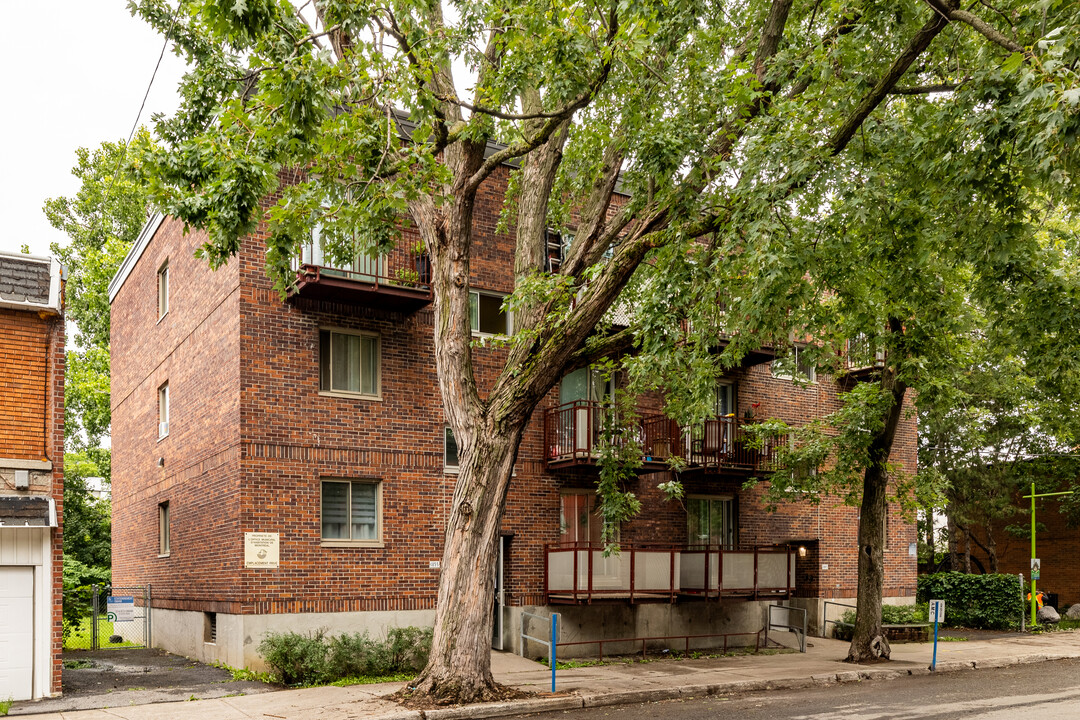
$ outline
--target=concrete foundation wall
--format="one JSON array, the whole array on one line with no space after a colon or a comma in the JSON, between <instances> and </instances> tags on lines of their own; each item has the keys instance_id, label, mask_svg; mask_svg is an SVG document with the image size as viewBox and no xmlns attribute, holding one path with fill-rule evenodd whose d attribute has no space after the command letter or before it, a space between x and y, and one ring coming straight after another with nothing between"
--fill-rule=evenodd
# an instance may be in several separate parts
<instances>
[{"instance_id":1,"label":"concrete foundation wall","mask_svg":"<svg viewBox=\"0 0 1080 720\"><path fill-rule=\"evenodd\" d=\"M330 634L359 633L367 632L372 638L384 638L391 627L431 627L434 622L434 610L371 612L319 613L302 613L259 615L216 614L216 643L205 642L207 617L203 612L169 610L155 608L153 612L153 645L168 651L210 663L219 662L235 667L244 667L256 670L267 670L266 666L258 652L258 646L267 632L291 632L304 633L325 630Z\"/></svg>"}]
</instances>

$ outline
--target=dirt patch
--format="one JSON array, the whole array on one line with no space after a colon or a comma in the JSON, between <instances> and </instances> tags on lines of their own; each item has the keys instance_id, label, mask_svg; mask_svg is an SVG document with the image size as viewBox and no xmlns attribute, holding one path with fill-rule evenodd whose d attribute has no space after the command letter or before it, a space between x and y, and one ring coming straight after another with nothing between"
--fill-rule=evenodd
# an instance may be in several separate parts
<instances>
[{"instance_id":1,"label":"dirt patch","mask_svg":"<svg viewBox=\"0 0 1080 720\"><path fill-rule=\"evenodd\" d=\"M255 681L234 681L229 670L212 666L158 649L111 649L95 651L71 651L63 653L63 697L32 702L17 703L10 711L10 715L99 708L260 693L280 689L275 686Z\"/></svg>"},{"instance_id":2,"label":"dirt patch","mask_svg":"<svg viewBox=\"0 0 1080 720\"><path fill-rule=\"evenodd\" d=\"M429 710L460 706L452 700L437 698L424 694L414 694L408 686L384 698L393 701L408 709L417 710ZM477 702L487 702L506 701L544 696L552 696L551 693L538 694L521 690L508 686L496 684L495 688L488 692L485 697Z\"/></svg>"}]
</instances>

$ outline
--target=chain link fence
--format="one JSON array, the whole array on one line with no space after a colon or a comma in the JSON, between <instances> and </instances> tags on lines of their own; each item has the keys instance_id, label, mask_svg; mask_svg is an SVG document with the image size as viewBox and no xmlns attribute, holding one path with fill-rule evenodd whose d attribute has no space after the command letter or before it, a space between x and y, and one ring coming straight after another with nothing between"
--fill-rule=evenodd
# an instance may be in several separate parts
<instances>
[{"instance_id":1,"label":"chain link fence","mask_svg":"<svg viewBox=\"0 0 1080 720\"><path fill-rule=\"evenodd\" d=\"M65 592L64 650L93 650L119 648L147 648L151 646L151 629L150 586L124 586L90 585Z\"/></svg>"}]
</instances>

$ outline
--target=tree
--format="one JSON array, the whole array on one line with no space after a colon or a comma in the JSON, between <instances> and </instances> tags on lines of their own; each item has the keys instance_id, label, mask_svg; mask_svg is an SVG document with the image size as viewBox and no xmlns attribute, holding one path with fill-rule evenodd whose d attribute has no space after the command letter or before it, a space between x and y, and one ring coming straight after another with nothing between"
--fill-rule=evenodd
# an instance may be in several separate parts
<instances>
[{"instance_id":1,"label":"tree","mask_svg":"<svg viewBox=\"0 0 1080 720\"><path fill-rule=\"evenodd\" d=\"M134 179L125 161L129 153L152 145L148 130L140 129L129 146L126 142L105 142L93 152L83 147L77 150L77 164L71 171L82 182L75 196L47 199L43 209L51 225L67 234L70 240L67 244L52 243L51 251L68 270L65 298L67 316L76 326L76 348L68 351L65 384L65 440L70 449L96 448L109 430L110 419L109 390L109 305L107 287L147 219L148 199L146 188Z\"/></svg>"},{"instance_id":2,"label":"tree","mask_svg":"<svg viewBox=\"0 0 1080 720\"><path fill-rule=\"evenodd\" d=\"M730 364L755 343L784 340L791 323L766 316L780 306L796 310L817 297L808 285L790 281L801 246L813 240L799 231L859 163L846 157L870 124L881 137L917 138L925 120L916 113L899 118L886 100L896 94L917 98L944 89L940 104L958 115L978 108L1041 174L1066 181L1076 123L1074 76L1076 7L1052 1L1036 13L1020 1L974 13L949 0L871 6L815 2L518 3L468 2L445 8L435 2L345 3L316 1L309 16L278 0L145 2L133 4L191 62L178 115L156 125L163 147L143 154L136 165L162 209L208 234L199 254L216 268L236 253L241 237L267 222L268 270L283 293L291 283L290 264L317 219L331 258L388 251L406 221L415 226L432 261L436 363L444 408L462 460L446 532L431 660L415 683L416 692L441 701L471 701L497 695L489 667L492 568L503 506L522 431L539 401L567 370L647 344L648 321L620 330L603 321L616 299L652 307L680 279L723 277L735 288L754 282L759 290L732 299L740 327L718 362ZM502 372L489 388L478 388L471 359L468 290L476 191L498 166L518 162L504 212L515 236L515 331ZM882 512L884 465L906 386L905 366L895 362L882 375L882 402L890 409L871 443L863 526ZM574 242L557 273L544 270L545 230L573 225ZM744 278L726 273L721 250L767 259L787 286L757 271ZM907 315L855 314L862 328L881 318L906 363ZM700 399L712 360L695 377L676 380L671 393ZM880 602L880 563L859 567L870 602ZM691 320L716 316L716 292L687 312ZM880 559L881 527L863 537L871 560ZM471 95L461 92L458 59L473 73ZM858 629L851 654L861 657L873 639ZM841 249L836 267L855 268L859 257ZM715 322L694 324L701 338L723 329ZM650 282L656 264L682 273ZM303 177L282 185L285 169L303 169ZM260 203L273 190L282 196L266 210ZM618 182L631 199L613 201ZM916 167L932 166L936 158L927 154ZM503 147L486 154L491 139Z\"/></svg>"},{"instance_id":3,"label":"tree","mask_svg":"<svg viewBox=\"0 0 1080 720\"><path fill-rule=\"evenodd\" d=\"M108 449L95 448L88 450L65 454L63 564L64 601L63 622L65 636L78 625L81 620L92 612L92 594L90 586L95 583L107 583L111 576L111 506L109 500L95 497L87 486L87 478L99 478L107 485L111 474L111 453Z\"/></svg>"}]
</instances>

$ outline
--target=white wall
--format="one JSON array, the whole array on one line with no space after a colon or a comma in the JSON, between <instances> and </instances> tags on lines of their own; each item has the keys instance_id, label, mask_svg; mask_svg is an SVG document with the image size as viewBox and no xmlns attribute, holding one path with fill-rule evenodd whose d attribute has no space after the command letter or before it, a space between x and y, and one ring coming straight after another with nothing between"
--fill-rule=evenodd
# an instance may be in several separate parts
<instances>
[{"instance_id":1,"label":"white wall","mask_svg":"<svg viewBox=\"0 0 1080 720\"><path fill-rule=\"evenodd\" d=\"M0 527L0 566L30 566L34 568L34 608L33 612L34 634L33 698L51 697L51 666L52 608L55 600L52 593L51 529L43 527Z\"/></svg>"}]
</instances>

